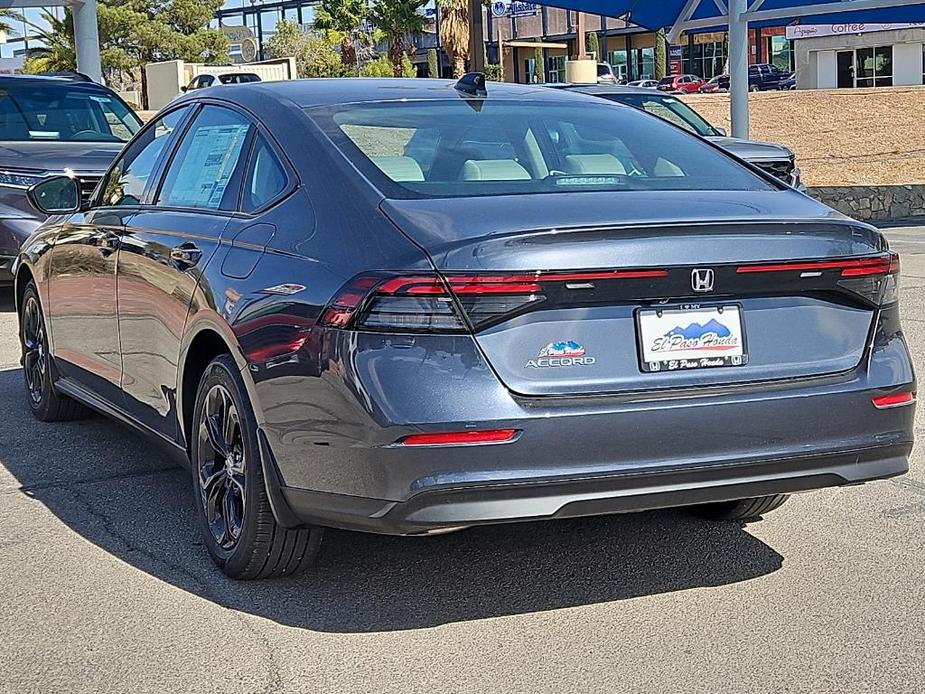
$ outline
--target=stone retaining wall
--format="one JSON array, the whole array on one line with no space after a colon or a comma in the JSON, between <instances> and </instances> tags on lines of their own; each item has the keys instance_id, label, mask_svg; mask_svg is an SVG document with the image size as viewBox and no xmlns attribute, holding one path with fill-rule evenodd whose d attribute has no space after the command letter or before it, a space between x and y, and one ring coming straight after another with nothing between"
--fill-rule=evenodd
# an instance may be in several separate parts
<instances>
[{"instance_id":1,"label":"stone retaining wall","mask_svg":"<svg viewBox=\"0 0 925 694\"><path fill-rule=\"evenodd\" d=\"M907 185L821 187L809 188L808 193L813 197L841 212L854 218L872 222L907 219L920 216L925 217L925 184Z\"/></svg>"}]
</instances>

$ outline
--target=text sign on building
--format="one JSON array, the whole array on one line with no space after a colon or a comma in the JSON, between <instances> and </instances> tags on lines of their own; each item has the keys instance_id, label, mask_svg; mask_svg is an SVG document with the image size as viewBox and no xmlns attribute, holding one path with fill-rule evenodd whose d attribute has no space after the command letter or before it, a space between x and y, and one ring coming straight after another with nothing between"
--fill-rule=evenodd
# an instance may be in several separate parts
<instances>
[{"instance_id":1,"label":"text sign on building","mask_svg":"<svg viewBox=\"0 0 925 694\"><path fill-rule=\"evenodd\" d=\"M539 9L539 4L532 2L528 2L521 0L513 0L511 3L504 0L495 0L491 5L491 12L494 17L505 17L503 16L516 17L535 16Z\"/></svg>"},{"instance_id":2,"label":"text sign on building","mask_svg":"<svg viewBox=\"0 0 925 694\"><path fill-rule=\"evenodd\" d=\"M797 39L848 34L856 34L914 28L925 28L925 23L843 23L839 24L793 25L786 27L786 39Z\"/></svg>"}]
</instances>

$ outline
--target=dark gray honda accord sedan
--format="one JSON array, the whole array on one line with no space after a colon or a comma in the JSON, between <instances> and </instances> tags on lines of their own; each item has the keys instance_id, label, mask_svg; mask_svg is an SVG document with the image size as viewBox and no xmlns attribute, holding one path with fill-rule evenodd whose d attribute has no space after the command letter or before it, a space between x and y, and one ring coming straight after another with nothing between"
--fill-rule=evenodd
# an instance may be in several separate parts
<instances>
[{"instance_id":1,"label":"dark gray honda accord sedan","mask_svg":"<svg viewBox=\"0 0 925 694\"><path fill-rule=\"evenodd\" d=\"M26 243L15 266L26 391L34 415L46 421L78 416L87 405L150 435L190 466L196 509L208 551L228 575L244 579L294 573L311 563L325 526L393 534L434 533L484 524L690 506L712 518L750 520L780 505L789 493L903 474L912 445L915 380L897 310L898 259L876 228L847 219L667 122L593 97L529 86L488 84L478 74L457 82L424 80L315 80L223 86L182 97L159 114L129 143L86 204L73 178L50 178L30 190L33 202L54 215Z\"/></svg>"}]
</instances>

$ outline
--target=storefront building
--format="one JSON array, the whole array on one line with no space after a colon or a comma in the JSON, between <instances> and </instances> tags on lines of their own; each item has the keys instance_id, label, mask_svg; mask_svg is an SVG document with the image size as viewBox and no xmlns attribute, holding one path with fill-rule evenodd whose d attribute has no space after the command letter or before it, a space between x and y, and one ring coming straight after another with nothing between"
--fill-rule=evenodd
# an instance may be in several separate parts
<instances>
[{"instance_id":1,"label":"storefront building","mask_svg":"<svg viewBox=\"0 0 925 694\"><path fill-rule=\"evenodd\" d=\"M859 24L797 25L786 28L788 35L794 40L798 88L848 88L925 85L925 25L903 24Z\"/></svg>"}]
</instances>

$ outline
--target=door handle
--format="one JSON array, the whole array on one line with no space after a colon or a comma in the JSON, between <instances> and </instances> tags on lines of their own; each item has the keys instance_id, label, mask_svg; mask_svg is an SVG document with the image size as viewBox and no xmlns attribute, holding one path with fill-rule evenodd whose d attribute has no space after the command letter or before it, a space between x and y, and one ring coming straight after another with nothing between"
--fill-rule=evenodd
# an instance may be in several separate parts
<instances>
[{"instance_id":1,"label":"door handle","mask_svg":"<svg viewBox=\"0 0 925 694\"><path fill-rule=\"evenodd\" d=\"M179 245L171 249L170 254L171 260L177 265L184 269L190 268L196 265L201 258L202 254L199 248L193 243L188 242Z\"/></svg>"}]
</instances>

